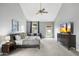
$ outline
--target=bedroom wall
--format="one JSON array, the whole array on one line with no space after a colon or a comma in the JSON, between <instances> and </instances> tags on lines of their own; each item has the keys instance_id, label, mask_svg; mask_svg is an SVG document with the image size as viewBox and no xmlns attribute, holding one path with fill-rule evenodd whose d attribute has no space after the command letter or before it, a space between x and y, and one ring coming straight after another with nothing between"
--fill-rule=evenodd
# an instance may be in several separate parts
<instances>
[{"instance_id":1,"label":"bedroom wall","mask_svg":"<svg viewBox=\"0 0 79 59\"><path fill-rule=\"evenodd\" d=\"M20 4L14 3L0 3L0 35L5 35L9 33L10 31L11 33L11 20L14 19L19 21L20 23L20 27L19 28L21 32L21 27L23 26L25 30L24 31L26 30L26 25L25 27L26 23L26 19L19 5Z\"/></svg>"},{"instance_id":2,"label":"bedroom wall","mask_svg":"<svg viewBox=\"0 0 79 59\"><path fill-rule=\"evenodd\" d=\"M74 24L74 33L72 33L76 35L76 47L79 52L79 4L77 3L72 4L74 3L65 3L67 4L62 4L62 7L61 7L59 12L55 20L55 35L57 35L58 31L58 28L61 23L66 22L73 22ZM58 36L54 37L56 38Z\"/></svg>"}]
</instances>

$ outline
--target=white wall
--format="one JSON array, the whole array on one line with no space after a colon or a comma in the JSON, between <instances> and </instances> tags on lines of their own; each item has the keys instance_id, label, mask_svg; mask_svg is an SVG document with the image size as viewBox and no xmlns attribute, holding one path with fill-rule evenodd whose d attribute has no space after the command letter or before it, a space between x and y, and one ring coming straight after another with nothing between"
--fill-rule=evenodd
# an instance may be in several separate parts
<instances>
[{"instance_id":1,"label":"white wall","mask_svg":"<svg viewBox=\"0 0 79 59\"><path fill-rule=\"evenodd\" d=\"M62 4L62 7L61 7L59 12L56 18L55 23L55 30L57 30L60 24L60 23L67 22L73 22L74 24L74 33L72 33L76 35L76 47L78 51L79 47L79 4L75 3L77 4L73 3L75 4L69 3L70 4L66 3L66 4ZM55 34L58 34L56 32L58 31L55 31Z\"/></svg>"},{"instance_id":2,"label":"white wall","mask_svg":"<svg viewBox=\"0 0 79 59\"><path fill-rule=\"evenodd\" d=\"M26 30L25 24L26 26L26 21L24 20L26 20L20 7L19 4L17 4L13 3L15 4L11 3L12 4L8 3L10 4L6 3L2 4L4 3L0 3L0 35L4 35L8 34L11 30L11 20L14 19L19 21L21 26L22 24Z\"/></svg>"}]
</instances>

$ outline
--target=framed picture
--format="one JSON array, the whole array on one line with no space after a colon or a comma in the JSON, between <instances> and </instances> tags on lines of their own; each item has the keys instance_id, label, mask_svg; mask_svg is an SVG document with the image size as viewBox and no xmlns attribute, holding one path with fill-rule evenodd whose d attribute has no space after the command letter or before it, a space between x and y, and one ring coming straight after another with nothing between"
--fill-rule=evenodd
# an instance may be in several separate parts
<instances>
[{"instance_id":1,"label":"framed picture","mask_svg":"<svg viewBox=\"0 0 79 59\"><path fill-rule=\"evenodd\" d=\"M12 32L16 32L19 31L19 21L12 19Z\"/></svg>"}]
</instances>

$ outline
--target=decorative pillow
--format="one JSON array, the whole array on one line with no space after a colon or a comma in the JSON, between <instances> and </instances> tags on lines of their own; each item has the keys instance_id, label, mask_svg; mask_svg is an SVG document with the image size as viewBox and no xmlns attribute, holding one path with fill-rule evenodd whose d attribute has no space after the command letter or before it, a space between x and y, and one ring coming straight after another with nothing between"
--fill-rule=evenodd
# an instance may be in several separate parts
<instances>
[{"instance_id":1,"label":"decorative pillow","mask_svg":"<svg viewBox=\"0 0 79 59\"><path fill-rule=\"evenodd\" d=\"M21 36L19 35L17 35L15 36L16 40L20 40L21 38Z\"/></svg>"},{"instance_id":2,"label":"decorative pillow","mask_svg":"<svg viewBox=\"0 0 79 59\"><path fill-rule=\"evenodd\" d=\"M21 38L21 39L25 39L26 35L27 37L26 33L22 33L20 34Z\"/></svg>"}]
</instances>

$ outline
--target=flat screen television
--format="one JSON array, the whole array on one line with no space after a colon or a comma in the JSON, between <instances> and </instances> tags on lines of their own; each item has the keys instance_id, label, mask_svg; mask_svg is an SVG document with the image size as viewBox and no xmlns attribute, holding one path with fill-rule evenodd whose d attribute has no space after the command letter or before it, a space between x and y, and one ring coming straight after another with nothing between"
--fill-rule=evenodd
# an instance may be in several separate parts
<instances>
[{"instance_id":1,"label":"flat screen television","mask_svg":"<svg viewBox=\"0 0 79 59\"><path fill-rule=\"evenodd\" d=\"M71 22L66 23L60 24L60 33L73 33L73 23Z\"/></svg>"}]
</instances>

